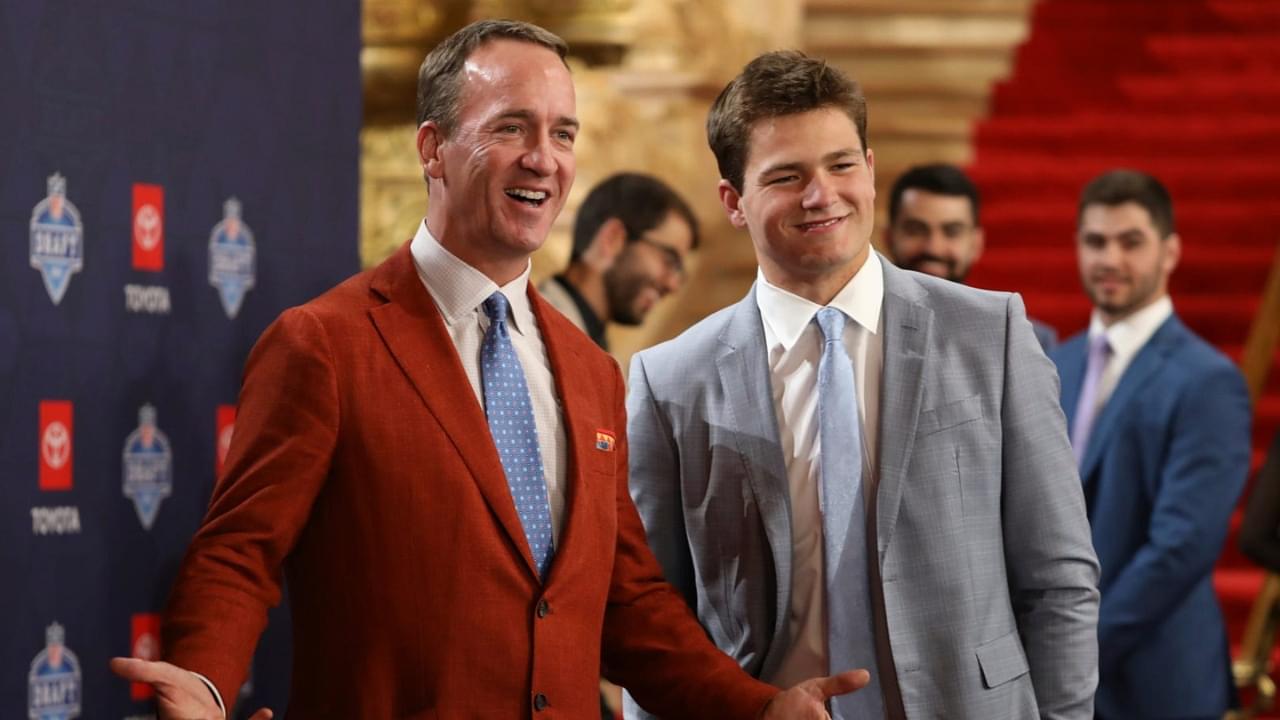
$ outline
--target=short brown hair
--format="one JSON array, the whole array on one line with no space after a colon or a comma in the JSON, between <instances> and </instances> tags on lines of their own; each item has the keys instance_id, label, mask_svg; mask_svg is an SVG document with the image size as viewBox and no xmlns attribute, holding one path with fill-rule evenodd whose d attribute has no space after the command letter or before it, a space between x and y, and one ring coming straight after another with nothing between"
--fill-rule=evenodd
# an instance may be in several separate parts
<instances>
[{"instance_id":1,"label":"short brown hair","mask_svg":"<svg viewBox=\"0 0 1280 720\"><path fill-rule=\"evenodd\" d=\"M1078 206L1077 223L1078 227L1087 206L1098 204L1109 206L1116 206L1131 202L1135 203L1147 210L1161 239L1166 238L1176 232L1171 196L1167 190L1155 177L1140 171L1128 169L1116 169L1104 173L1090 181L1082 192Z\"/></svg>"},{"instance_id":2,"label":"short brown hair","mask_svg":"<svg viewBox=\"0 0 1280 720\"><path fill-rule=\"evenodd\" d=\"M568 46L560 37L536 25L519 21L498 19L474 22L452 34L427 54L419 69L417 87L416 118L418 127L428 120L434 121L446 137L451 135L457 120L461 91L461 72L467 58L478 48L488 42L499 39L510 39L542 46L554 51L563 61L568 52Z\"/></svg>"},{"instance_id":3,"label":"short brown hair","mask_svg":"<svg viewBox=\"0 0 1280 720\"><path fill-rule=\"evenodd\" d=\"M707 138L721 174L738 192L742 192L750 133L755 123L760 120L832 107L844 111L854 123L865 154L867 147L866 133L867 117L866 100L857 82L825 61L797 51L775 51L761 55L746 65L740 74L725 87L714 102L707 120Z\"/></svg>"}]
</instances>

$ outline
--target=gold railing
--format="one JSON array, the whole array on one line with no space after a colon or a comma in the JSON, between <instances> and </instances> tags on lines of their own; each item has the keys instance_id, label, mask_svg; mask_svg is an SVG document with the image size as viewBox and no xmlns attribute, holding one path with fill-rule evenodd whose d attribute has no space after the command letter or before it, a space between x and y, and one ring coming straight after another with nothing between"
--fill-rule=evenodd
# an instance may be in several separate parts
<instances>
[{"instance_id":1,"label":"gold railing","mask_svg":"<svg viewBox=\"0 0 1280 720\"><path fill-rule=\"evenodd\" d=\"M1272 667L1271 658L1280 625L1280 575L1269 573L1252 608L1239 655L1233 663L1233 674L1238 689L1253 691L1253 700L1240 711L1227 714L1228 720L1247 720L1272 707L1275 701L1276 685L1270 674ZM1262 300L1255 315L1241 361L1241 368L1252 400L1256 402L1265 388L1280 338L1280 244L1278 244Z\"/></svg>"}]
</instances>

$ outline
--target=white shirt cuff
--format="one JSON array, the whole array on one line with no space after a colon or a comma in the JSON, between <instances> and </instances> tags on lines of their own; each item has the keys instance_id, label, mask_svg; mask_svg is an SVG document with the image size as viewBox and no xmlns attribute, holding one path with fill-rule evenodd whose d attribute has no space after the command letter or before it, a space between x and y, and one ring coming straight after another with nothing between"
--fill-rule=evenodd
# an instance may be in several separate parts
<instances>
[{"instance_id":1,"label":"white shirt cuff","mask_svg":"<svg viewBox=\"0 0 1280 720\"><path fill-rule=\"evenodd\" d=\"M215 685L206 677L199 673L192 671L188 671L205 684L214 697L222 713L222 717L225 719L227 715L225 705Z\"/></svg>"}]
</instances>

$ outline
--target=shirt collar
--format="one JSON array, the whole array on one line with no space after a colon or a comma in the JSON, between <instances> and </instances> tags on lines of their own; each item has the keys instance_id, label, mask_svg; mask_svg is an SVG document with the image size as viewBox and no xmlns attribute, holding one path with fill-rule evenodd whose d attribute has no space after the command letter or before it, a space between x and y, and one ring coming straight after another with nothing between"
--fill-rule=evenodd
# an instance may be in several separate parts
<instances>
[{"instance_id":1,"label":"shirt collar","mask_svg":"<svg viewBox=\"0 0 1280 720\"><path fill-rule=\"evenodd\" d=\"M1169 296L1165 295L1157 301L1108 327L1104 326L1100 313L1096 308L1092 313L1088 335L1091 340L1100 334L1105 334L1113 355L1128 356L1137 352L1173 313L1173 306Z\"/></svg>"},{"instance_id":2,"label":"shirt collar","mask_svg":"<svg viewBox=\"0 0 1280 720\"><path fill-rule=\"evenodd\" d=\"M762 271L758 270L756 297L763 321L776 341L787 351L795 345L821 306L772 284L765 277ZM884 295L883 269L878 253L872 250L859 270L834 297L828 306L837 308L873 335L877 334Z\"/></svg>"},{"instance_id":3,"label":"shirt collar","mask_svg":"<svg viewBox=\"0 0 1280 720\"><path fill-rule=\"evenodd\" d=\"M495 291L501 291L509 301L512 327L522 335L533 327L533 317L527 290L531 269L531 262L517 278L500 287L488 277L445 249L428 230L424 219L411 243L410 250L419 276L441 312L447 325L451 326L460 321L472 321L482 310L483 303Z\"/></svg>"}]
</instances>

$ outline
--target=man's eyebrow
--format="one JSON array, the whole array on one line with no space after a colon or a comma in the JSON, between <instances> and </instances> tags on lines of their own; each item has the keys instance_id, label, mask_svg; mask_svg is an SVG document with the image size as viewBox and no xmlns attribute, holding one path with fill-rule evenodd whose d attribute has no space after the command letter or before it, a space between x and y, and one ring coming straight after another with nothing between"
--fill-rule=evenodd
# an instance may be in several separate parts
<instances>
[{"instance_id":1,"label":"man's eyebrow","mask_svg":"<svg viewBox=\"0 0 1280 720\"><path fill-rule=\"evenodd\" d=\"M786 171L794 171L802 168L804 163L798 162L783 162L768 167L764 169L759 173L759 177L766 176L777 172ZM828 162L850 155L861 155L860 151L852 147L839 149L825 154L822 158L823 163Z\"/></svg>"},{"instance_id":2,"label":"man's eyebrow","mask_svg":"<svg viewBox=\"0 0 1280 720\"><path fill-rule=\"evenodd\" d=\"M495 121L510 119L516 119L531 122L535 119L535 115L531 110L514 109L503 112L496 116ZM576 129L580 127L580 121L572 116L559 116L555 122L555 126L570 126Z\"/></svg>"}]
</instances>

